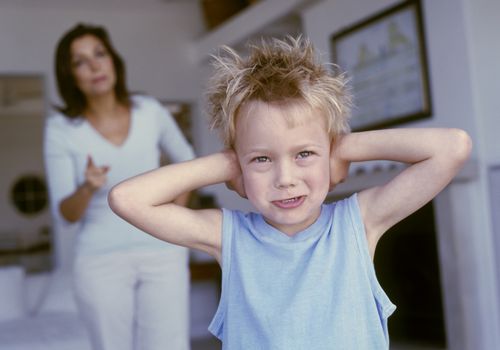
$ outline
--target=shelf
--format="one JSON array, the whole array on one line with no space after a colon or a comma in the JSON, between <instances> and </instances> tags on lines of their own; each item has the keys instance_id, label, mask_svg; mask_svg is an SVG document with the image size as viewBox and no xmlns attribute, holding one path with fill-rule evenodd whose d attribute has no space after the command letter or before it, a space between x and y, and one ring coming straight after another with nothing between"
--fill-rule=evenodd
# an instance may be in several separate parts
<instances>
[{"instance_id":1,"label":"shelf","mask_svg":"<svg viewBox=\"0 0 500 350\"><path fill-rule=\"evenodd\" d=\"M337 186L333 192L328 195L327 202L338 200L353 193L358 192L364 189L382 185L386 183L392 179L408 166L400 162L382 161L371 161L369 162L354 163L351 167L348 178L342 183ZM452 182L459 183L474 181L479 177L479 168L477 159L470 157L465 163L457 175L453 178Z\"/></svg>"},{"instance_id":2,"label":"shelf","mask_svg":"<svg viewBox=\"0 0 500 350\"><path fill-rule=\"evenodd\" d=\"M288 17L293 18L303 8L317 1L318 0L262 0L251 6L250 6L199 39L194 45L193 50L193 55L198 63L202 62L209 57L218 46L225 45L236 46L256 34L274 32L273 26L290 22L286 20Z\"/></svg>"}]
</instances>

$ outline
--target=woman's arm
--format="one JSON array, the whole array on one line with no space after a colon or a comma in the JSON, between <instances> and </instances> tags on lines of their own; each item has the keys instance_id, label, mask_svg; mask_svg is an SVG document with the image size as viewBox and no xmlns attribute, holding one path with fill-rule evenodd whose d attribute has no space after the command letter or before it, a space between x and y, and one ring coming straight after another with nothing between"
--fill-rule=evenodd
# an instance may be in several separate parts
<instances>
[{"instance_id":1,"label":"woman's arm","mask_svg":"<svg viewBox=\"0 0 500 350\"><path fill-rule=\"evenodd\" d=\"M65 220L71 223L78 222L83 216L87 208L92 197L94 192L88 184L84 183L78 187L72 194L60 201L58 208L61 215Z\"/></svg>"},{"instance_id":2,"label":"woman's arm","mask_svg":"<svg viewBox=\"0 0 500 350\"><path fill-rule=\"evenodd\" d=\"M344 136L333 153L340 162L353 162L371 160L391 160L412 164L386 184L368 189L360 192L358 198L370 249L373 256L377 242L386 230L420 208L435 197L454 177L468 157L471 150L471 140L467 133L458 129L395 129L355 133Z\"/></svg>"},{"instance_id":3,"label":"woman's arm","mask_svg":"<svg viewBox=\"0 0 500 350\"><path fill-rule=\"evenodd\" d=\"M44 162L48 185L52 216L55 220L61 222L76 222L82 217L92 196L93 190L89 183L85 183L79 186L77 182L78 177L75 169L73 156L71 153L67 138L68 130L63 116L59 115L55 115L47 118L44 132Z\"/></svg>"},{"instance_id":4,"label":"woman's arm","mask_svg":"<svg viewBox=\"0 0 500 350\"><path fill-rule=\"evenodd\" d=\"M172 164L137 176L120 183L111 189L108 198L111 209L117 214L138 228L158 238L171 243L205 251L220 261L222 212L218 209L193 210L175 204L174 200L183 194L205 186L226 182L239 175L240 170L235 153L227 151L185 162Z\"/></svg>"},{"instance_id":5,"label":"woman's arm","mask_svg":"<svg viewBox=\"0 0 500 350\"><path fill-rule=\"evenodd\" d=\"M106 183L106 175L109 170L109 166L102 166L98 167L94 165L92 158L88 156L87 161L87 165L85 173L85 182L78 187L73 193L65 198L60 202L59 209L63 217L70 222L78 222L84 214L94 193Z\"/></svg>"}]
</instances>

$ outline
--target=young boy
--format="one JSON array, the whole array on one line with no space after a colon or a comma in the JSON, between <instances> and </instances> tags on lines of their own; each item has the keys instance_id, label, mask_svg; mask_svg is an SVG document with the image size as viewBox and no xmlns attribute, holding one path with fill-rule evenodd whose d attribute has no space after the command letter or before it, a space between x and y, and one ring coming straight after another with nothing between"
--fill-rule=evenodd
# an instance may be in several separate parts
<instances>
[{"instance_id":1,"label":"young boy","mask_svg":"<svg viewBox=\"0 0 500 350\"><path fill-rule=\"evenodd\" d=\"M124 219L152 235L168 242L204 251L216 258L222 268L222 294L217 312L208 329L223 342L223 348L232 350L355 349L388 349L387 318L395 308L377 282L372 262L377 242L386 230L427 203L450 182L470 153L471 142L466 132L455 129L399 129L349 133L347 118L350 101L343 76L332 73L316 60L308 40L288 38L284 41L274 40L253 48L250 57L243 59L230 49L215 61L216 71L209 96L213 125L219 129L227 150L191 161L171 165L134 177L116 186L109 195L110 207ZM383 159L408 163L409 167L385 185L364 190L334 204L323 204L329 190L345 178L350 162ZM173 204L175 198L186 192L217 183L227 183L255 207L257 213L245 213L224 209L193 210Z\"/></svg>"}]
</instances>

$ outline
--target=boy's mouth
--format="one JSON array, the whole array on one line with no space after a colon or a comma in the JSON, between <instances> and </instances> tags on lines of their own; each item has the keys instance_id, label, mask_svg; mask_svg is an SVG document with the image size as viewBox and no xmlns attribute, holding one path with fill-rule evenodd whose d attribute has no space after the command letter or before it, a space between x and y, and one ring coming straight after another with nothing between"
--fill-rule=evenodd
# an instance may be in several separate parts
<instances>
[{"instance_id":1,"label":"boy's mouth","mask_svg":"<svg viewBox=\"0 0 500 350\"><path fill-rule=\"evenodd\" d=\"M299 206L304 202L305 196L297 196L299 197L295 197L282 200L278 200L271 202L275 205L280 208L287 209L295 208Z\"/></svg>"}]
</instances>

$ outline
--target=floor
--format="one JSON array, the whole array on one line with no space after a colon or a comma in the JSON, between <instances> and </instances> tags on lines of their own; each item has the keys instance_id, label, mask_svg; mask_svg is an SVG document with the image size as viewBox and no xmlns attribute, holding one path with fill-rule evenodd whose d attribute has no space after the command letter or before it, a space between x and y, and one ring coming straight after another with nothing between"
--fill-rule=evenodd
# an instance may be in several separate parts
<instances>
[{"instance_id":1,"label":"floor","mask_svg":"<svg viewBox=\"0 0 500 350\"><path fill-rule=\"evenodd\" d=\"M397 344L391 343L390 348L390 350L446 350L446 348L427 345L413 345L401 344Z\"/></svg>"},{"instance_id":2,"label":"floor","mask_svg":"<svg viewBox=\"0 0 500 350\"><path fill-rule=\"evenodd\" d=\"M196 339L192 341L192 345L191 350L221 350L221 343L215 338L207 338L205 339ZM413 345L391 344L390 350L445 350L445 348L433 347Z\"/></svg>"},{"instance_id":3,"label":"floor","mask_svg":"<svg viewBox=\"0 0 500 350\"><path fill-rule=\"evenodd\" d=\"M193 339L191 343L191 350L220 350L222 347L220 341L214 337L209 337L211 338L201 339Z\"/></svg>"}]
</instances>

